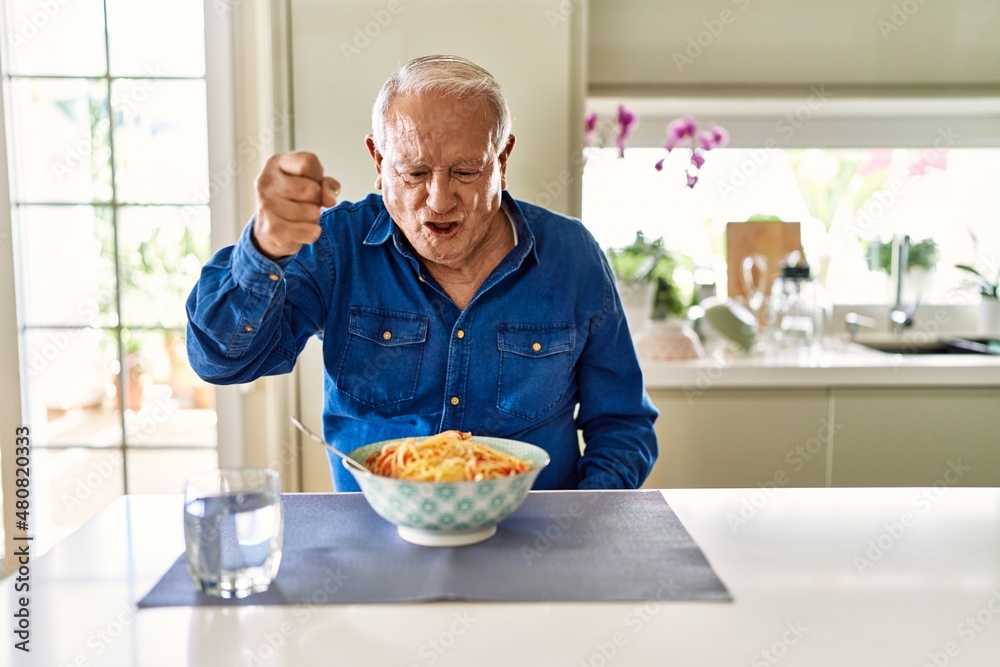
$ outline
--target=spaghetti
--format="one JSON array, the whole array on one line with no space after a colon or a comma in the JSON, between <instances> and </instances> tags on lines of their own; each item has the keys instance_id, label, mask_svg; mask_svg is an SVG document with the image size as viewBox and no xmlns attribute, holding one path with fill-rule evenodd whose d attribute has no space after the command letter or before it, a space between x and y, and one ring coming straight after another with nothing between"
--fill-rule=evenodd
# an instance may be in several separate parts
<instances>
[{"instance_id":1,"label":"spaghetti","mask_svg":"<svg viewBox=\"0 0 1000 667\"><path fill-rule=\"evenodd\" d=\"M446 482L487 480L511 476L525 472L532 468L531 463L472 440L472 433L450 430L419 441L411 438L385 445L366 459L366 467L376 475L416 481Z\"/></svg>"}]
</instances>

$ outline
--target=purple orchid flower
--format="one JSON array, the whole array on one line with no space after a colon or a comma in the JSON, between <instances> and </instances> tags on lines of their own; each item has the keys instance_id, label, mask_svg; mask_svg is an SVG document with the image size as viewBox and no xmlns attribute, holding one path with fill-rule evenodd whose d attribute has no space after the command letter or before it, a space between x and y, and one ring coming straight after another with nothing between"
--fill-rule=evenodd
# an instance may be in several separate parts
<instances>
[{"instance_id":1,"label":"purple orchid flower","mask_svg":"<svg viewBox=\"0 0 1000 667\"><path fill-rule=\"evenodd\" d=\"M721 126L711 123L706 130L699 132L696 120L688 115L673 120L666 126L667 139L663 146L668 153L675 148L682 146L690 147L692 152L689 165L685 172L686 178L686 183L689 188L694 188L699 179L698 174L705 162L707 152L727 145L729 141L728 132ZM656 171L663 171L665 159L662 159L655 164Z\"/></svg>"},{"instance_id":2,"label":"purple orchid flower","mask_svg":"<svg viewBox=\"0 0 1000 667\"><path fill-rule=\"evenodd\" d=\"M701 148L697 148L692 151L691 161L690 159L691 164L694 168L695 173L701 168L705 161L704 152Z\"/></svg>"},{"instance_id":3,"label":"purple orchid flower","mask_svg":"<svg viewBox=\"0 0 1000 667\"><path fill-rule=\"evenodd\" d=\"M585 115L585 131L584 146L587 147L591 146L594 137L596 132L598 116L596 112L591 112Z\"/></svg>"},{"instance_id":4,"label":"purple orchid flower","mask_svg":"<svg viewBox=\"0 0 1000 667\"><path fill-rule=\"evenodd\" d=\"M631 133L637 124L638 120L637 116L623 105L619 105L617 119L618 133L615 143L619 150L619 157L624 157L625 144Z\"/></svg>"},{"instance_id":5,"label":"purple orchid flower","mask_svg":"<svg viewBox=\"0 0 1000 667\"><path fill-rule=\"evenodd\" d=\"M692 117L686 116L674 120L669 123L666 131L667 135L667 139L663 147L669 152L678 146L694 136L697 130L697 123Z\"/></svg>"},{"instance_id":6,"label":"purple orchid flower","mask_svg":"<svg viewBox=\"0 0 1000 667\"><path fill-rule=\"evenodd\" d=\"M708 129L700 133L698 139L699 145L703 150L707 151L727 145L729 139L728 134L724 128L715 124L711 124Z\"/></svg>"}]
</instances>

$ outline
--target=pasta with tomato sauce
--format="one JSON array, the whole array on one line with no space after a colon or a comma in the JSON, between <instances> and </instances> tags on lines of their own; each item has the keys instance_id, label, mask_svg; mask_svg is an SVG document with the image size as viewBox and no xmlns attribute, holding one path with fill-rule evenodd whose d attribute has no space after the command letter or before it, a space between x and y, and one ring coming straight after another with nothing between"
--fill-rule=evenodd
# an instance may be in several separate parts
<instances>
[{"instance_id":1,"label":"pasta with tomato sauce","mask_svg":"<svg viewBox=\"0 0 1000 667\"><path fill-rule=\"evenodd\" d=\"M447 482L468 481L477 481L507 477L531 470L533 464L515 456L501 452L485 444L474 441L471 433L451 430L420 440L410 438L394 443L387 444L366 459L366 467L377 475L413 481Z\"/></svg>"}]
</instances>

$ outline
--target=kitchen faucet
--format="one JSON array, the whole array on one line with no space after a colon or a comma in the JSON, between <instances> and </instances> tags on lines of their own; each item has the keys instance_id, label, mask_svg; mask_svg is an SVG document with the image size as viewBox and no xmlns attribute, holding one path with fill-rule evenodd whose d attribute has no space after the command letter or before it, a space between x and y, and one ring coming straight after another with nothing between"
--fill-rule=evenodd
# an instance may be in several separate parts
<instances>
[{"instance_id":1,"label":"kitchen faucet","mask_svg":"<svg viewBox=\"0 0 1000 667\"><path fill-rule=\"evenodd\" d=\"M895 301L890 311L890 323L893 333L901 335L905 329L913 325L913 316L919 302L919 294L904 309L903 300L904 275L907 269L910 246L910 238L908 234L901 237L894 235L893 242L891 268L891 273L895 281Z\"/></svg>"}]
</instances>

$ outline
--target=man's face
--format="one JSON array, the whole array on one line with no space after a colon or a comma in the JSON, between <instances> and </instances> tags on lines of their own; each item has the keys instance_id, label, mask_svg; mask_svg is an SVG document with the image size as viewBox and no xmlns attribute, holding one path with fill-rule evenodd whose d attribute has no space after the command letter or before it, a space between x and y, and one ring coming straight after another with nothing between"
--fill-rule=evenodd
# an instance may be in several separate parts
<instances>
[{"instance_id":1,"label":"man's face","mask_svg":"<svg viewBox=\"0 0 1000 667\"><path fill-rule=\"evenodd\" d=\"M386 208L417 253L426 260L453 268L462 268L475 260L484 245L497 236L493 225L507 223L498 213L505 182L506 161L513 146L513 137L499 156L493 148L493 114L482 100L405 95L396 97L390 105L387 122L384 152L378 151L369 136L368 147L375 161L378 174L376 186L382 190Z\"/></svg>"}]
</instances>

